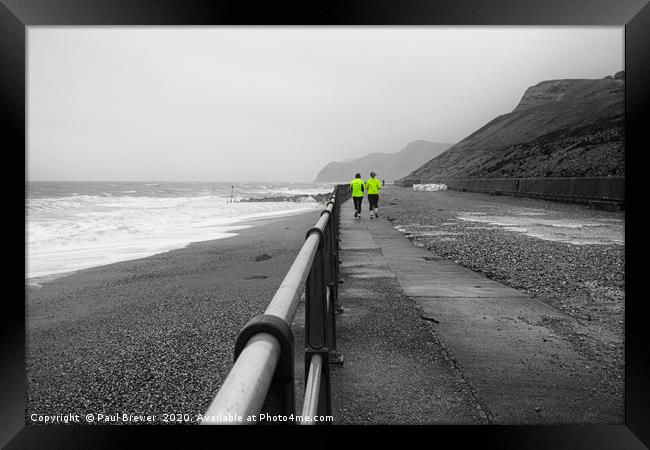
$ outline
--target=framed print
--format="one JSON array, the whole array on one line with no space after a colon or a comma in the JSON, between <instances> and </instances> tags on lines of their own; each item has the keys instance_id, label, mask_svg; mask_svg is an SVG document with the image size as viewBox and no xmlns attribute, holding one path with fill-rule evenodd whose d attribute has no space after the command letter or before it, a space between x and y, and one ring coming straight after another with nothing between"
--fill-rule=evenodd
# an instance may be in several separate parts
<instances>
[{"instance_id":1,"label":"framed print","mask_svg":"<svg viewBox=\"0 0 650 450\"><path fill-rule=\"evenodd\" d=\"M233 421L270 425L244 428L247 437L300 438L316 416L335 428L317 427L318 432L383 436L383 431L411 441L412 435L495 448L643 448L650 445L650 357L642 283L644 268L642 157L648 141L650 7L644 0L548 2L361 1L245 4L233 1L4 1L0 4L1 94L8 172L24 181L23 225L17 224L19 201L12 189L6 240L18 247L5 257L12 288L23 270L23 295L6 295L2 345L2 448L116 448L139 437L184 443L201 435L240 437Z\"/></svg>"}]
</instances>

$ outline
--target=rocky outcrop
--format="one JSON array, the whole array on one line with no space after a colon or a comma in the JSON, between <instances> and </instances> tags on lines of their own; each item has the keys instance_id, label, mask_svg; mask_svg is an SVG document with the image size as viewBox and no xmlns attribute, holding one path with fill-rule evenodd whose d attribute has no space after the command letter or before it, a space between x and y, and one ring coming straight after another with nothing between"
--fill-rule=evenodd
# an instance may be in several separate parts
<instances>
[{"instance_id":1,"label":"rocky outcrop","mask_svg":"<svg viewBox=\"0 0 650 450\"><path fill-rule=\"evenodd\" d=\"M314 201L319 202L326 202L331 197L332 193L319 193L317 194L300 194L288 196L282 196L278 195L276 196L254 197L246 199L242 199L237 202L310 202Z\"/></svg>"},{"instance_id":2,"label":"rocky outcrop","mask_svg":"<svg viewBox=\"0 0 650 450\"><path fill-rule=\"evenodd\" d=\"M527 89L519 103L513 111L496 118L449 149L412 172L406 178L429 182L442 178L541 177L622 176L624 172L624 71L615 75L599 79L577 79L544 81Z\"/></svg>"}]
</instances>

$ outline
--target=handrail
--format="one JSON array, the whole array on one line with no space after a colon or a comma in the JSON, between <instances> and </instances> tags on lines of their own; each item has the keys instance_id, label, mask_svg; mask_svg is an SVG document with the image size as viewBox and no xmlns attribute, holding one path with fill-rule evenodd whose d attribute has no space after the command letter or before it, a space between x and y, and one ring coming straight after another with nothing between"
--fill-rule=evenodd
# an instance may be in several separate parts
<instances>
[{"instance_id":1,"label":"handrail","mask_svg":"<svg viewBox=\"0 0 650 450\"><path fill-rule=\"evenodd\" d=\"M338 247L340 222L340 203L349 197L349 188L342 184L335 188L327 205L314 227L308 231L306 240L263 315L255 317L241 331L235 347L235 363L203 417L200 424L249 424L248 417L257 417L262 410L284 414L293 414L294 404L293 335L290 327L303 292L305 293L305 339L306 391L305 400L308 408L302 410L310 416L331 412L329 389L329 361L341 363L342 358L336 351L334 311L342 311L338 302L338 258Z\"/></svg>"},{"instance_id":2,"label":"handrail","mask_svg":"<svg viewBox=\"0 0 650 450\"><path fill-rule=\"evenodd\" d=\"M320 239L316 232L308 236L295 260L266 310L264 314L274 315L284 320L289 323L293 320L300 296L301 296L319 244ZM322 214L314 228L324 231L329 219L329 214ZM326 210L331 212L335 204L329 203Z\"/></svg>"},{"instance_id":3,"label":"handrail","mask_svg":"<svg viewBox=\"0 0 650 450\"><path fill-rule=\"evenodd\" d=\"M302 418L300 422L301 425L311 425L315 423L313 419L316 416L319 399L320 384L322 371L322 359L320 355L314 355L311 359L308 377L305 389L305 393L302 411Z\"/></svg>"},{"instance_id":4,"label":"handrail","mask_svg":"<svg viewBox=\"0 0 650 450\"><path fill-rule=\"evenodd\" d=\"M272 380L273 373L280 358L280 345L277 339L268 333L259 333L251 338L246 346L235 362L233 367L205 414L202 424L211 424L215 423L232 424L245 421L248 416L259 413Z\"/></svg>"}]
</instances>

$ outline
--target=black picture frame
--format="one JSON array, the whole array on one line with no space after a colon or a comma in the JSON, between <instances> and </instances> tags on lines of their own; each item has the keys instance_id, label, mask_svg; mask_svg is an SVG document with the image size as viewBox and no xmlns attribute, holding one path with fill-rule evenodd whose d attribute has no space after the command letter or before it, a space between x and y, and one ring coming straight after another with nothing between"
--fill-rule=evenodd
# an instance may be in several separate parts
<instances>
[{"instance_id":1,"label":"black picture frame","mask_svg":"<svg viewBox=\"0 0 650 450\"><path fill-rule=\"evenodd\" d=\"M642 287L644 266L643 208L645 188L641 182L642 158L648 147L650 95L650 6L646 0L503 0L484 2L465 0L368 0L360 1L328 0L293 2L251 2L231 0L0 0L0 104L5 156L16 156L15 162L5 163L7 175L18 178L20 166L26 175L25 119L26 27L41 25L348 25L625 25L626 110L626 248L625 423L620 425L484 426L387 427L379 430L375 427L318 427L318 431L331 439L331 445L338 445L353 434L371 438L387 432L417 446L410 433L420 432L426 445L439 445L441 439L452 439L455 446L470 443L489 448L519 448L625 449L650 447L650 340L646 318L650 316ZM293 426L288 435L283 427L228 428L212 427L143 426L110 427L67 425L46 426L24 425L25 311L18 294L8 295L5 291L1 332L0 444L5 448L110 448L133 447L135 438L187 445L190 439L207 437L219 444L226 434L264 437L269 434L280 440L307 437L308 430ZM24 257L25 248L18 237L26 231L14 216L24 216L24 206L12 188L5 205L12 220L5 224L5 241L15 245L15 255L5 253L7 264L5 281L16 291L24 266L8 259ZM298 440L290 445L307 445L309 441Z\"/></svg>"}]
</instances>

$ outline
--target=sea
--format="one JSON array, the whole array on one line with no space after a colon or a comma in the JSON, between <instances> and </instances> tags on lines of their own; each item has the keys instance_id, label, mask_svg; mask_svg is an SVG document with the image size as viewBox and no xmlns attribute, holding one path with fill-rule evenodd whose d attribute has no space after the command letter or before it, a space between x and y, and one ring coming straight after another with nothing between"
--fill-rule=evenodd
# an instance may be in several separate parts
<instances>
[{"instance_id":1,"label":"sea","mask_svg":"<svg viewBox=\"0 0 650 450\"><path fill-rule=\"evenodd\" d=\"M251 226L247 221L260 218L285 216L323 207L311 195L333 191L333 185L321 183L207 182L27 182L26 187L26 280L28 285L39 286L40 282L79 270L152 255L183 247L192 242L227 238L236 235L238 231ZM262 201L245 202L249 199L257 199Z\"/></svg>"}]
</instances>

